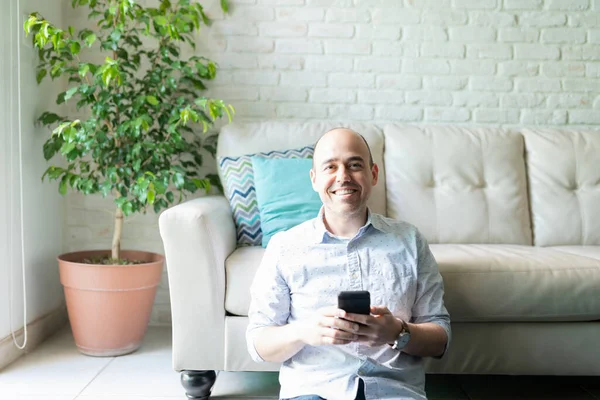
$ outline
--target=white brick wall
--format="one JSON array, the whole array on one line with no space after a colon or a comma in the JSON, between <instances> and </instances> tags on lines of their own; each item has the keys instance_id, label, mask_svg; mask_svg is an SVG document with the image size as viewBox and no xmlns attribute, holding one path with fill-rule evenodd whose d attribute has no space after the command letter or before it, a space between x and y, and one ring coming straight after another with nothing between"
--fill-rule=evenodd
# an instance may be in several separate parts
<instances>
[{"instance_id":1,"label":"white brick wall","mask_svg":"<svg viewBox=\"0 0 600 400\"><path fill-rule=\"evenodd\" d=\"M530 125L599 127L600 120L600 2L588 0L233 0L230 15L222 16L216 0L199 0L215 22L212 27L203 27L198 37L198 54L214 59L221 67L217 80L211 84L211 94L231 102L238 111L237 120L259 120L269 118L302 119L335 119L386 122L481 124L500 126ZM109 247L112 226L100 209L112 209L111 201L69 194L70 213L66 239L71 249ZM155 215L151 214L127 222L123 247L163 251ZM171 324L166 273L152 315L152 324Z\"/></svg>"}]
</instances>

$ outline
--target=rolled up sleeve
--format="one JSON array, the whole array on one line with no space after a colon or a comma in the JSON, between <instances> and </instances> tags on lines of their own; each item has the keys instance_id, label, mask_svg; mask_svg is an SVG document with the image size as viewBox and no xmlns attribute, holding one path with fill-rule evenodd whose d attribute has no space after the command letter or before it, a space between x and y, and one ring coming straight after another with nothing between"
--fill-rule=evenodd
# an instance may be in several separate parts
<instances>
[{"instance_id":1,"label":"rolled up sleeve","mask_svg":"<svg viewBox=\"0 0 600 400\"><path fill-rule=\"evenodd\" d=\"M246 331L246 336L247 348L250 355L255 362L264 362L263 358L257 353L254 343L254 338L260 329L269 326L281 326L287 323L290 312L290 292L289 287L281 273L279 266L279 262L281 250L281 243L277 234L271 238L250 289L251 300L248 317L249 317L249 324Z\"/></svg>"},{"instance_id":2,"label":"rolled up sleeve","mask_svg":"<svg viewBox=\"0 0 600 400\"><path fill-rule=\"evenodd\" d=\"M445 307L443 299L444 295L444 284L436 261L431 251L425 238L418 232L416 242L418 253L418 276L416 300L412 308L412 323L425 323L429 322L434 323L442 327L447 335L447 342L443 354L435 358L441 358L446 352L449 346L451 339L451 333L450 316Z\"/></svg>"}]
</instances>

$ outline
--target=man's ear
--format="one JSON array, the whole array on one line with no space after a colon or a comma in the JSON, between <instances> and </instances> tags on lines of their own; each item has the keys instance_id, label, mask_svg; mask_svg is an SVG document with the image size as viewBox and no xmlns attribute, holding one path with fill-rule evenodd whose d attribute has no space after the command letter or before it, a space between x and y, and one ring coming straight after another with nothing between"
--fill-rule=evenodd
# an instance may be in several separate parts
<instances>
[{"instance_id":1,"label":"man's ear","mask_svg":"<svg viewBox=\"0 0 600 400\"><path fill-rule=\"evenodd\" d=\"M375 186L378 181L378 177L379 171L377 164L374 164L372 168L372 186Z\"/></svg>"},{"instance_id":2,"label":"man's ear","mask_svg":"<svg viewBox=\"0 0 600 400\"><path fill-rule=\"evenodd\" d=\"M311 168L310 171L310 176L312 187L315 192L319 192L318 191L315 186L316 175L313 168Z\"/></svg>"}]
</instances>

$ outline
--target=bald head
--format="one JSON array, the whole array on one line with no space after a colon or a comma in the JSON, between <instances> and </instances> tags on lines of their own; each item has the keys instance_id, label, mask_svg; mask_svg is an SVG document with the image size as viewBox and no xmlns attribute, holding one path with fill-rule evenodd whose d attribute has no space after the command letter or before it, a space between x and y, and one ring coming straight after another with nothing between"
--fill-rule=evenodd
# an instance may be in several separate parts
<instances>
[{"instance_id":1,"label":"bald head","mask_svg":"<svg viewBox=\"0 0 600 400\"><path fill-rule=\"evenodd\" d=\"M362 135L355 131L348 128L338 127L330 130L324 133L317 141L314 146L314 152L316 156L318 148L322 140L328 136L334 135L353 135L361 139L368 154L369 160L369 165L372 169L374 162L372 155L371 150L366 140ZM315 167L315 161L313 157L313 170ZM326 139L327 145L332 145Z\"/></svg>"}]
</instances>

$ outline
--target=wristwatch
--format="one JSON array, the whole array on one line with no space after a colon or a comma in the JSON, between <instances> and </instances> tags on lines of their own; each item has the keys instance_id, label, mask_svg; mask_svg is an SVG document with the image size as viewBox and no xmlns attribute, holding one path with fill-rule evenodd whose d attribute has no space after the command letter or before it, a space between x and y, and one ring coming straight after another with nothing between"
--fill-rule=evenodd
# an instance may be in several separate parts
<instances>
[{"instance_id":1,"label":"wristwatch","mask_svg":"<svg viewBox=\"0 0 600 400\"><path fill-rule=\"evenodd\" d=\"M393 349L401 351L408 343L410 340L411 336L410 331L408 327L408 325L404 320L400 320L403 326L403 328L399 335L392 346Z\"/></svg>"}]
</instances>

